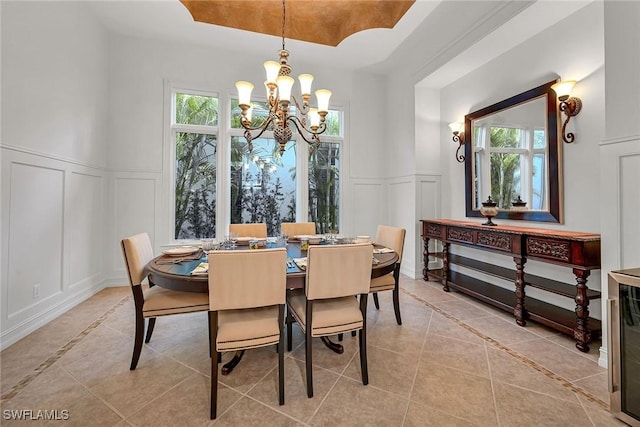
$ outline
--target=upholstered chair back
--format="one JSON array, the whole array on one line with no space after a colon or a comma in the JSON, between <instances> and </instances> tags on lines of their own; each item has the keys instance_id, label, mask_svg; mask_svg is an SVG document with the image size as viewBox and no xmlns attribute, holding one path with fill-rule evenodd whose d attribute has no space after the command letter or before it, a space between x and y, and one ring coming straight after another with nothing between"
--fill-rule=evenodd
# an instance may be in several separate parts
<instances>
[{"instance_id":1,"label":"upholstered chair back","mask_svg":"<svg viewBox=\"0 0 640 427\"><path fill-rule=\"evenodd\" d=\"M277 248L275 249L220 251L210 252L208 256L209 266L209 302L211 311L243 309L285 304L286 286L286 248Z\"/></svg>"},{"instance_id":2,"label":"upholstered chair back","mask_svg":"<svg viewBox=\"0 0 640 427\"><path fill-rule=\"evenodd\" d=\"M309 300L333 298L362 294L369 292L372 265L373 247L370 243L361 244L317 246L310 246L308 252L306 276L306 296Z\"/></svg>"},{"instance_id":3,"label":"upholstered chair back","mask_svg":"<svg viewBox=\"0 0 640 427\"><path fill-rule=\"evenodd\" d=\"M402 260L404 242L405 238L406 230L402 228L383 225L378 225L376 236L375 243L379 244L394 250L399 255L398 264L400 264Z\"/></svg>"},{"instance_id":4,"label":"upholstered chair back","mask_svg":"<svg viewBox=\"0 0 640 427\"><path fill-rule=\"evenodd\" d=\"M281 230L284 235L291 237L301 235L316 235L316 224L313 222L287 223L283 222L281 225Z\"/></svg>"},{"instance_id":5,"label":"upholstered chair back","mask_svg":"<svg viewBox=\"0 0 640 427\"><path fill-rule=\"evenodd\" d=\"M121 247L129 275L130 286L139 286L146 277L148 273L147 268L148 263L153 259L153 249L149 237L147 233L140 233L133 236L125 238L121 241Z\"/></svg>"},{"instance_id":6,"label":"upholstered chair back","mask_svg":"<svg viewBox=\"0 0 640 427\"><path fill-rule=\"evenodd\" d=\"M267 238L267 227L265 223L250 223L248 224L230 224L229 228L229 232L234 232L239 237L246 237Z\"/></svg>"}]
</instances>

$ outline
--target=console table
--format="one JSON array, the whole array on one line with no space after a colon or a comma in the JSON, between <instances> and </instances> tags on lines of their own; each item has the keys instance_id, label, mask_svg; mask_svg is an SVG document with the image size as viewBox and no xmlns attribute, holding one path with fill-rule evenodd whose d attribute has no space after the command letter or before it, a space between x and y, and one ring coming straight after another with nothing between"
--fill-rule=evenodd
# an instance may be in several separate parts
<instances>
[{"instance_id":1,"label":"console table","mask_svg":"<svg viewBox=\"0 0 640 427\"><path fill-rule=\"evenodd\" d=\"M600 291L587 289L587 279L592 270L600 269L600 234L575 232L501 225L494 227L471 222L443 219L421 220L424 245L423 256L424 261L423 278L426 282L430 276L442 281L444 292L453 288L502 309L513 313L518 325L525 326L528 318L574 337L578 350L589 352L588 342L601 335L601 321L589 317L589 301L601 297ZM543 277L527 274L524 267L528 258L572 268L577 284L569 284ZM512 269L493 265L470 258L450 253L450 247L453 244L511 256L516 266ZM576 304L575 312L526 296L525 291L528 286L573 299ZM508 280L514 283L513 291L450 269L451 263L492 276ZM441 274L429 269L429 256L441 258L443 262ZM429 239L441 240L443 248L442 252L429 252Z\"/></svg>"}]
</instances>

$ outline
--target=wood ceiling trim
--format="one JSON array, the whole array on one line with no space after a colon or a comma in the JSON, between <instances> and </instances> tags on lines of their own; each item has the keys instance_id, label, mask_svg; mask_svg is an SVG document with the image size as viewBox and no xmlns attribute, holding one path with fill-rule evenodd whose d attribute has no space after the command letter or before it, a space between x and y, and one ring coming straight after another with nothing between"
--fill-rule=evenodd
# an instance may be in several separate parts
<instances>
[{"instance_id":1,"label":"wood ceiling trim","mask_svg":"<svg viewBox=\"0 0 640 427\"><path fill-rule=\"evenodd\" d=\"M288 38L331 46L336 46L347 37L362 30L374 28L393 28L416 0L287 0L286 5L286 16L285 37ZM282 36L282 1L276 0L180 0L190 13L195 21L277 36Z\"/></svg>"}]
</instances>

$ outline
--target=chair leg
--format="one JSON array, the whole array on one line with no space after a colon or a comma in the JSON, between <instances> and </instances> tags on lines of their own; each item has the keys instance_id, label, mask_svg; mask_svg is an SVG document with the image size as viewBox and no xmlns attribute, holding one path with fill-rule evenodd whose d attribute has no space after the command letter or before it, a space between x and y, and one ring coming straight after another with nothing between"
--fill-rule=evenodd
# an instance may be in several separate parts
<instances>
[{"instance_id":1,"label":"chair leg","mask_svg":"<svg viewBox=\"0 0 640 427\"><path fill-rule=\"evenodd\" d=\"M401 314L400 316L399 297L399 283L400 267L401 266L397 265L394 271L395 286L393 290L393 301L396 320L398 325L402 325Z\"/></svg>"},{"instance_id":2,"label":"chair leg","mask_svg":"<svg viewBox=\"0 0 640 427\"><path fill-rule=\"evenodd\" d=\"M363 317L363 326L359 333L359 342L360 358L362 377L362 381L363 385L368 385L368 367L367 363L366 340L366 323L367 301L367 294L362 294L360 301L360 309L362 313Z\"/></svg>"},{"instance_id":3,"label":"chair leg","mask_svg":"<svg viewBox=\"0 0 640 427\"><path fill-rule=\"evenodd\" d=\"M312 361L312 308L313 304L312 301L307 300L306 311L306 317L305 322L306 326L305 337L305 359L306 369L307 391L308 398L313 398L313 384Z\"/></svg>"},{"instance_id":4,"label":"chair leg","mask_svg":"<svg viewBox=\"0 0 640 427\"><path fill-rule=\"evenodd\" d=\"M284 332L284 312L285 306L280 304L279 309L279 315L278 319L280 331L280 335L278 347L279 379L279 405L284 405L285 401L284 370L284 339L285 341Z\"/></svg>"},{"instance_id":5,"label":"chair leg","mask_svg":"<svg viewBox=\"0 0 640 427\"><path fill-rule=\"evenodd\" d=\"M146 337L144 342L148 344L150 340L153 332L156 320L155 316L151 318L149 318L148 323Z\"/></svg>"},{"instance_id":6,"label":"chair leg","mask_svg":"<svg viewBox=\"0 0 640 427\"><path fill-rule=\"evenodd\" d=\"M208 316L208 330L209 350L209 356L211 359L213 351L211 339L211 335L212 325L211 326L212 321L211 316ZM218 364L221 360L221 358L219 352L218 355Z\"/></svg>"},{"instance_id":7,"label":"chair leg","mask_svg":"<svg viewBox=\"0 0 640 427\"><path fill-rule=\"evenodd\" d=\"M393 291L393 298L394 310L397 324L402 326L402 323L399 304L399 293L397 285L396 287Z\"/></svg>"},{"instance_id":8,"label":"chair leg","mask_svg":"<svg viewBox=\"0 0 640 427\"><path fill-rule=\"evenodd\" d=\"M287 324L287 351L291 351L292 349L292 327L293 317L291 314L291 309L287 306L286 322Z\"/></svg>"},{"instance_id":9,"label":"chair leg","mask_svg":"<svg viewBox=\"0 0 640 427\"><path fill-rule=\"evenodd\" d=\"M374 292L373 295L374 304L377 310L378 309L379 311L379 303L378 296L377 292Z\"/></svg>"},{"instance_id":10,"label":"chair leg","mask_svg":"<svg viewBox=\"0 0 640 427\"><path fill-rule=\"evenodd\" d=\"M137 366L140 356L143 344L145 323L143 312L144 297L140 286L134 286L133 288L134 302L136 314L136 330L134 340L134 347L130 370L135 370Z\"/></svg>"},{"instance_id":11,"label":"chair leg","mask_svg":"<svg viewBox=\"0 0 640 427\"><path fill-rule=\"evenodd\" d=\"M211 376L210 393L211 397L210 404L210 419L216 419L217 415L217 406L218 374L218 357L215 358L211 357ZM217 340L217 334L218 314L217 312L209 311L209 322L210 326L209 335L209 342L214 345L210 345L210 353L216 350L214 347ZM221 353L215 352L219 355Z\"/></svg>"},{"instance_id":12,"label":"chair leg","mask_svg":"<svg viewBox=\"0 0 640 427\"><path fill-rule=\"evenodd\" d=\"M343 333L339 333L338 336L338 341L343 341Z\"/></svg>"}]
</instances>

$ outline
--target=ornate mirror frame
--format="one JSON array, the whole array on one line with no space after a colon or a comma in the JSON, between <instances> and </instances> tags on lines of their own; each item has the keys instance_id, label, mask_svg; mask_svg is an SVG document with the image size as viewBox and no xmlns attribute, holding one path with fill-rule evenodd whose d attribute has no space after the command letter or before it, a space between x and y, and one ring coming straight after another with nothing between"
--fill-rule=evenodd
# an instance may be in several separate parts
<instances>
[{"instance_id":1,"label":"ornate mirror frame","mask_svg":"<svg viewBox=\"0 0 640 427\"><path fill-rule=\"evenodd\" d=\"M474 133L472 126L473 121L546 95L547 120L548 168L548 180L549 206L549 211L521 210L502 210L493 218L505 219L562 223L562 184L561 177L562 155L558 135L558 101L555 93L550 87L559 80L552 81L469 114L465 116L465 135L468 135L468 140L465 144L465 201L467 217L483 217L479 210L473 206L474 196L474 176L473 163L475 159L473 150L474 144L473 137Z\"/></svg>"}]
</instances>

